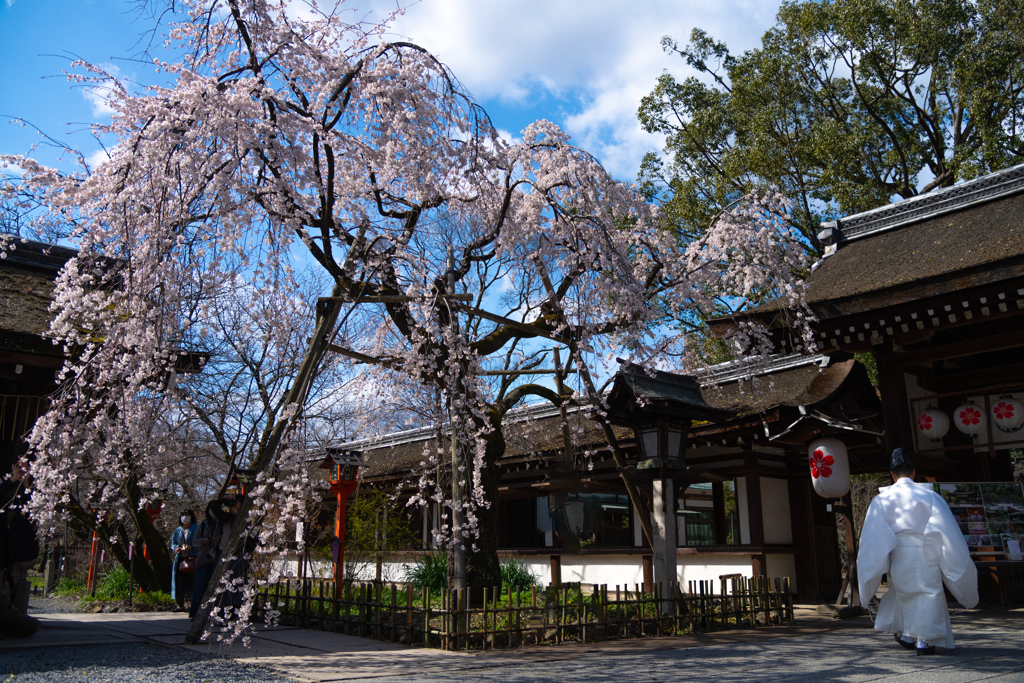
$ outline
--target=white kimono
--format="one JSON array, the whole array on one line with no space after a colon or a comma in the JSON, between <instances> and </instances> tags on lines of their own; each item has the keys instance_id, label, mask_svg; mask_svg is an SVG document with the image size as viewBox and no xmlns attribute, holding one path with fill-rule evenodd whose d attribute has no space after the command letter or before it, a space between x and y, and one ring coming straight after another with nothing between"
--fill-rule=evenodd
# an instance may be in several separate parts
<instances>
[{"instance_id":1,"label":"white kimono","mask_svg":"<svg viewBox=\"0 0 1024 683\"><path fill-rule=\"evenodd\" d=\"M978 603L977 573L961 531L946 502L929 484L916 484L909 478L901 478L892 486L882 488L869 507L861 534L857 565L861 598L866 601L874 596L883 574L888 574L888 591L882 598L875 620L876 629L927 641L931 645L953 649L954 643L943 587L943 582L959 603L970 609Z\"/></svg>"}]
</instances>

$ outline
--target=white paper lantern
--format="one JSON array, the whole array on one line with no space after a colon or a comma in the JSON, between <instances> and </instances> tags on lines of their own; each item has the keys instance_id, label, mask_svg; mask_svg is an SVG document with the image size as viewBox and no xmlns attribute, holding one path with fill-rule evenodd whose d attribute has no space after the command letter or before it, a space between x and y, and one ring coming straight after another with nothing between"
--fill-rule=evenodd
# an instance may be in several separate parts
<instances>
[{"instance_id":1,"label":"white paper lantern","mask_svg":"<svg viewBox=\"0 0 1024 683\"><path fill-rule=\"evenodd\" d=\"M918 417L918 428L920 433L934 442L940 441L946 434L949 428L949 418L941 411L930 406Z\"/></svg>"},{"instance_id":2,"label":"white paper lantern","mask_svg":"<svg viewBox=\"0 0 1024 683\"><path fill-rule=\"evenodd\" d=\"M995 424L998 429L1004 432L1015 432L1019 430L1024 423L1024 404L1011 396L1002 396L999 400L993 403L992 408L992 416Z\"/></svg>"},{"instance_id":3,"label":"white paper lantern","mask_svg":"<svg viewBox=\"0 0 1024 683\"><path fill-rule=\"evenodd\" d=\"M982 409L971 401L966 401L954 410L953 419L954 424L959 431L965 434L969 435L973 438L984 431L986 426L986 417Z\"/></svg>"},{"instance_id":4,"label":"white paper lantern","mask_svg":"<svg viewBox=\"0 0 1024 683\"><path fill-rule=\"evenodd\" d=\"M840 498L850 490L850 474L847 450L844 444L838 439L831 437L825 437L812 442L808 447L809 465L812 478L812 484L816 493L825 498Z\"/></svg>"}]
</instances>

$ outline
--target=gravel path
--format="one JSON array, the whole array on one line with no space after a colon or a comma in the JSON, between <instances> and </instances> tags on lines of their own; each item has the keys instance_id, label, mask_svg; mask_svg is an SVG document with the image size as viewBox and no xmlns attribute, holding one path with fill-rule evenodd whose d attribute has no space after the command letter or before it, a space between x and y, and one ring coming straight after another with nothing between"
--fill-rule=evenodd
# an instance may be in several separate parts
<instances>
[{"instance_id":1,"label":"gravel path","mask_svg":"<svg viewBox=\"0 0 1024 683\"><path fill-rule=\"evenodd\" d=\"M144 642L56 647L33 647L31 638L24 641L25 647L18 649L0 649L0 678L3 682L72 683L180 683L184 680L205 683L294 683L292 679L265 668L237 662L226 657ZM30 615L78 612L78 601L72 598L32 595L29 605Z\"/></svg>"},{"instance_id":2,"label":"gravel path","mask_svg":"<svg viewBox=\"0 0 1024 683\"><path fill-rule=\"evenodd\" d=\"M31 595L29 602L29 615L51 613L70 613L78 611L78 599L55 596L51 597L43 597L40 595Z\"/></svg>"},{"instance_id":3,"label":"gravel path","mask_svg":"<svg viewBox=\"0 0 1024 683\"><path fill-rule=\"evenodd\" d=\"M74 646L55 648L26 648L20 651L0 650L0 675L4 682L35 683L125 683L141 681L148 683L179 683L184 680L199 683L292 683L292 680L270 670L241 663L220 656L175 649L146 643L128 643L102 646Z\"/></svg>"}]
</instances>

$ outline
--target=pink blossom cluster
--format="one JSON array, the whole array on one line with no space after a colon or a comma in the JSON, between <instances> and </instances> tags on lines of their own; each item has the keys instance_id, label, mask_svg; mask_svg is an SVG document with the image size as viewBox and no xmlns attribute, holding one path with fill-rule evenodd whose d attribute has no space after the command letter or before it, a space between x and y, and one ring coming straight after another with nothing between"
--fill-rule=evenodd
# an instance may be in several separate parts
<instances>
[{"instance_id":1,"label":"pink blossom cluster","mask_svg":"<svg viewBox=\"0 0 1024 683\"><path fill-rule=\"evenodd\" d=\"M503 415L529 395L591 407L600 415L604 364L617 355L678 370L698 362L680 320L769 298L793 313L809 347L798 276L806 263L789 225L787 200L770 191L754 194L701 230L698 239L684 239L633 186L615 180L550 121L527 126L518 143L506 143L444 65L416 45L385 41L385 27L344 22L344 12L295 14L288 2L229 0L222 4L185 0L186 15L171 27L169 41L187 53L181 63L156 63L174 82L140 92L85 64L80 78L108 83L114 119L103 131L119 138L106 164L69 176L22 158L0 158L23 169L17 193L32 193L70 225L69 239L81 250L57 281L50 334L67 352L61 392L31 436L37 486L32 511L45 531L54 531L70 495L132 515L123 505L126 487L163 484L173 465L156 419L171 409L167 382L186 340L202 340L216 296L229 286L251 301L298 292L297 273L313 263L331 279L330 300L293 303L321 324L308 349L314 367L322 367L327 348L348 360L359 380L346 389L349 401L382 404L416 393L424 422L444 425L424 454L419 501L438 503L450 512L441 529L442 543L472 545L488 498L484 480ZM282 446L249 457L259 470L250 519L259 536L260 552L274 553L289 524L302 519L309 492L301 450L290 446L299 433L307 390L300 385L296 401L276 415ZM578 373L569 397L526 375L488 375L484 372L542 367L554 344ZM772 346L763 329L748 322L737 326L733 341L764 355ZM267 315L244 332L254 335L283 335L282 321ZM241 623L247 622L256 580L248 580ZM462 459L451 469L450 439L454 438ZM451 476L459 479L464 496L452 495Z\"/></svg>"}]
</instances>

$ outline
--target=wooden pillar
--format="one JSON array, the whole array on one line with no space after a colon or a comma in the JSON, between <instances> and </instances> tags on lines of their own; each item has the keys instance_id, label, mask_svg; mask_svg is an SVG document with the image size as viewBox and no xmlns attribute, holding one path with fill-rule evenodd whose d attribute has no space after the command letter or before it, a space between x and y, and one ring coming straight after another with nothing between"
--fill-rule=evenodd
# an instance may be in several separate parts
<instances>
[{"instance_id":1,"label":"wooden pillar","mask_svg":"<svg viewBox=\"0 0 1024 683\"><path fill-rule=\"evenodd\" d=\"M642 555L643 590L652 592L654 584L653 555Z\"/></svg>"},{"instance_id":2,"label":"wooden pillar","mask_svg":"<svg viewBox=\"0 0 1024 683\"><path fill-rule=\"evenodd\" d=\"M853 523L852 496L848 491L842 500L844 528L846 539L848 563L849 593L849 606L860 606L859 587L856 562L857 548Z\"/></svg>"},{"instance_id":3,"label":"wooden pillar","mask_svg":"<svg viewBox=\"0 0 1024 683\"><path fill-rule=\"evenodd\" d=\"M712 482L713 506L713 523L714 543L717 545L725 545L727 542L727 537L728 531L725 511L724 490L723 482Z\"/></svg>"},{"instance_id":4,"label":"wooden pillar","mask_svg":"<svg viewBox=\"0 0 1024 683\"><path fill-rule=\"evenodd\" d=\"M881 395L882 411L885 432L886 456L900 446L916 453L913 427L910 423L906 384L903 369L896 354L889 348L880 348L873 351L877 363L879 391Z\"/></svg>"},{"instance_id":5,"label":"wooden pillar","mask_svg":"<svg viewBox=\"0 0 1024 683\"><path fill-rule=\"evenodd\" d=\"M656 583L663 584L662 589L667 596L669 585L677 580L677 533L675 507L676 509L673 478L667 477L657 477L653 480L652 523L655 538L652 541L654 569L654 579Z\"/></svg>"},{"instance_id":6,"label":"wooden pillar","mask_svg":"<svg viewBox=\"0 0 1024 683\"><path fill-rule=\"evenodd\" d=\"M756 455L748 451L745 458L745 474L748 520L751 545L758 549L752 556L752 571L754 576L767 576L766 559L764 553L764 527L762 501L758 460Z\"/></svg>"},{"instance_id":7,"label":"wooden pillar","mask_svg":"<svg viewBox=\"0 0 1024 683\"><path fill-rule=\"evenodd\" d=\"M550 555L550 562L551 584L557 587L561 585L561 555Z\"/></svg>"}]
</instances>

